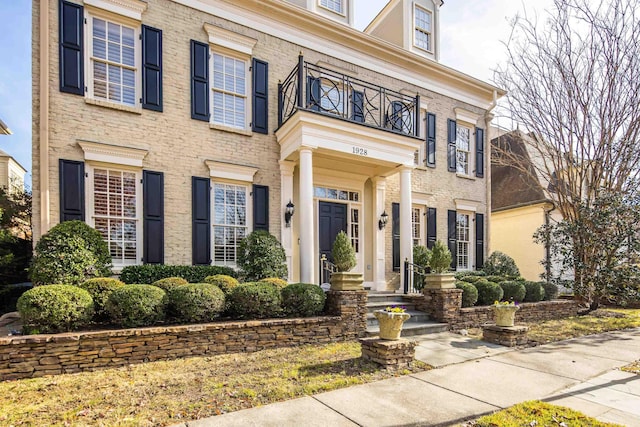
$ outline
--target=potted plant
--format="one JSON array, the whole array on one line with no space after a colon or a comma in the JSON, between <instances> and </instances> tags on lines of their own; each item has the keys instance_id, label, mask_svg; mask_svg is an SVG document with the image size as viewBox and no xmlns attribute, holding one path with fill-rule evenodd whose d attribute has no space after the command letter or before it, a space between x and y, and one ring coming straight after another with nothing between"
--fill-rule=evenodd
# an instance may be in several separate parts
<instances>
[{"instance_id":1,"label":"potted plant","mask_svg":"<svg viewBox=\"0 0 640 427\"><path fill-rule=\"evenodd\" d=\"M363 290L363 276L359 273L353 273L349 271L356 265L355 252L347 235L343 230L337 235L332 248L332 252L333 262L337 270L336 272L332 273L330 278L331 290L336 290L340 291L349 290Z\"/></svg>"},{"instance_id":2,"label":"potted plant","mask_svg":"<svg viewBox=\"0 0 640 427\"><path fill-rule=\"evenodd\" d=\"M429 266L432 272L425 277L425 289L450 289L455 288L455 279L454 274L449 272L452 259L451 253L445 244L438 240L430 251Z\"/></svg>"},{"instance_id":3,"label":"potted plant","mask_svg":"<svg viewBox=\"0 0 640 427\"><path fill-rule=\"evenodd\" d=\"M516 311L520 308L516 303L507 301L501 302L495 301L493 306L494 310L496 326L509 327L513 327L515 322L515 315Z\"/></svg>"},{"instance_id":4,"label":"potted plant","mask_svg":"<svg viewBox=\"0 0 640 427\"><path fill-rule=\"evenodd\" d=\"M379 323L379 329L380 327L379 335L380 339L387 340L398 340L401 334L403 323L410 318L410 314L406 313L405 307L400 307L396 306L394 307L387 307L382 310L377 310L373 313Z\"/></svg>"}]
</instances>

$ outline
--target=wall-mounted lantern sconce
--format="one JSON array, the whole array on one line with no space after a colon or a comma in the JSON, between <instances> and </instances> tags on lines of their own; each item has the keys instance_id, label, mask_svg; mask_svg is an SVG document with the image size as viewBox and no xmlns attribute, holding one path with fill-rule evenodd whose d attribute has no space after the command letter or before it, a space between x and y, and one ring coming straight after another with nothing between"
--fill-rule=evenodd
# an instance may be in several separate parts
<instances>
[{"instance_id":1,"label":"wall-mounted lantern sconce","mask_svg":"<svg viewBox=\"0 0 640 427\"><path fill-rule=\"evenodd\" d=\"M295 211L294 210L294 205L290 200L286 206L285 213L285 225L286 227L290 227L291 219Z\"/></svg>"},{"instance_id":2,"label":"wall-mounted lantern sconce","mask_svg":"<svg viewBox=\"0 0 640 427\"><path fill-rule=\"evenodd\" d=\"M384 229L388 221L388 216L385 211L384 210L380 217L379 222L379 228L380 230Z\"/></svg>"}]
</instances>

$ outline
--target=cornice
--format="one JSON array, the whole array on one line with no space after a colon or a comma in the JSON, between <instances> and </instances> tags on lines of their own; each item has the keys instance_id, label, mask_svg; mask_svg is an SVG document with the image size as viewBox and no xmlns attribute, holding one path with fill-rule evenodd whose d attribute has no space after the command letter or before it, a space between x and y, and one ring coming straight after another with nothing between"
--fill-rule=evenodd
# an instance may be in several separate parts
<instances>
[{"instance_id":1,"label":"cornice","mask_svg":"<svg viewBox=\"0 0 640 427\"><path fill-rule=\"evenodd\" d=\"M258 169L254 167L217 161L209 160L205 160L205 164L209 169L211 177L221 179L248 182L253 182L253 178Z\"/></svg>"},{"instance_id":2,"label":"cornice","mask_svg":"<svg viewBox=\"0 0 640 427\"><path fill-rule=\"evenodd\" d=\"M139 167L143 167L143 160L150 151L147 149L121 146L97 142L82 140L78 140L78 144L83 150L85 160L94 161Z\"/></svg>"},{"instance_id":3,"label":"cornice","mask_svg":"<svg viewBox=\"0 0 640 427\"><path fill-rule=\"evenodd\" d=\"M140 21L142 20L142 13L146 11L147 7L147 3L145 1L137 0L84 0L84 4L96 7L102 9Z\"/></svg>"},{"instance_id":4,"label":"cornice","mask_svg":"<svg viewBox=\"0 0 640 427\"><path fill-rule=\"evenodd\" d=\"M257 42L257 40L211 24L205 23L204 28L209 37L209 43L227 48L231 50L241 52L247 55L251 55L253 48Z\"/></svg>"}]
</instances>

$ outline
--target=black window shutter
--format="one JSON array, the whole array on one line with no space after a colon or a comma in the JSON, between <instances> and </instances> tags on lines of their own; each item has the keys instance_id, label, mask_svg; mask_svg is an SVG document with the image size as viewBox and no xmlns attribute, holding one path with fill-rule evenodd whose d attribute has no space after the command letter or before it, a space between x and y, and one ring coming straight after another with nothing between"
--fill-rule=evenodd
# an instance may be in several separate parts
<instances>
[{"instance_id":1,"label":"black window shutter","mask_svg":"<svg viewBox=\"0 0 640 427\"><path fill-rule=\"evenodd\" d=\"M451 269L456 270L457 266L457 215L456 211L452 210L448 210L448 248L452 255Z\"/></svg>"},{"instance_id":2,"label":"black window shutter","mask_svg":"<svg viewBox=\"0 0 640 427\"><path fill-rule=\"evenodd\" d=\"M483 268L484 260L484 214L476 214L475 217L476 230L475 228L476 243L475 254L476 263L475 267L477 271Z\"/></svg>"},{"instance_id":3,"label":"black window shutter","mask_svg":"<svg viewBox=\"0 0 640 427\"><path fill-rule=\"evenodd\" d=\"M83 26L84 20L83 7L63 0L59 4L59 57L60 91L73 94L84 95L84 78L83 47Z\"/></svg>"},{"instance_id":4,"label":"black window shutter","mask_svg":"<svg viewBox=\"0 0 640 427\"><path fill-rule=\"evenodd\" d=\"M484 130L481 128L476 128L476 176L481 178L484 177Z\"/></svg>"},{"instance_id":5,"label":"black window shutter","mask_svg":"<svg viewBox=\"0 0 640 427\"><path fill-rule=\"evenodd\" d=\"M447 147L448 147L447 153L448 161L448 172L456 172L457 169L456 164L456 149L457 127L456 120L448 119L448 134L447 139L448 143Z\"/></svg>"},{"instance_id":6,"label":"black window shutter","mask_svg":"<svg viewBox=\"0 0 640 427\"><path fill-rule=\"evenodd\" d=\"M142 25L142 108L161 112L163 107L162 100L162 31L158 29Z\"/></svg>"},{"instance_id":7,"label":"black window shutter","mask_svg":"<svg viewBox=\"0 0 640 427\"><path fill-rule=\"evenodd\" d=\"M157 172L145 170L143 172L143 260L145 264L160 264L164 263L164 180L162 172Z\"/></svg>"},{"instance_id":8,"label":"black window shutter","mask_svg":"<svg viewBox=\"0 0 640 427\"><path fill-rule=\"evenodd\" d=\"M351 119L354 121L361 122L361 123L365 121L364 112L364 93L360 91L353 90L351 95L352 101L352 112Z\"/></svg>"},{"instance_id":9,"label":"black window shutter","mask_svg":"<svg viewBox=\"0 0 640 427\"><path fill-rule=\"evenodd\" d=\"M254 183L253 188L253 230L262 230L269 231L269 186L255 185Z\"/></svg>"},{"instance_id":10,"label":"black window shutter","mask_svg":"<svg viewBox=\"0 0 640 427\"><path fill-rule=\"evenodd\" d=\"M401 101L392 101L390 106L391 112L390 116L388 118L387 123L390 128L395 131L403 131L403 116L402 116L404 105Z\"/></svg>"},{"instance_id":11,"label":"black window shutter","mask_svg":"<svg viewBox=\"0 0 640 427\"><path fill-rule=\"evenodd\" d=\"M437 231L436 212L436 208L428 208L427 213L427 237L426 235L427 248L432 249L437 239Z\"/></svg>"},{"instance_id":12,"label":"black window shutter","mask_svg":"<svg viewBox=\"0 0 640 427\"><path fill-rule=\"evenodd\" d=\"M211 264L211 216L210 193L210 178L192 177L192 261L194 265L207 265Z\"/></svg>"},{"instance_id":13,"label":"black window shutter","mask_svg":"<svg viewBox=\"0 0 640 427\"><path fill-rule=\"evenodd\" d=\"M253 99L252 112L253 116L252 123L252 131L263 134L268 134L268 63L254 58L252 62L253 92Z\"/></svg>"},{"instance_id":14,"label":"black window shutter","mask_svg":"<svg viewBox=\"0 0 640 427\"><path fill-rule=\"evenodd\" d=\"M392 203L392 253L393 271L400 271L400 207L399 203Z\"/></svg>"},{"instance_id":15,"label":"black window shutter","mask_svg":"<svg viewBox=\"0 0 640 427\"><path fill-rule=\"evenodd\" d=\"M60 222L75 220L85 221L85 179L84 162L59 159L59 166L60 196Z\"/></svg>"},{"instance_id":16,"label":"black window shutter","mask_svg":"<svg viewBox=\"0 0 640 427\"><path fill-rule=\"evenodd\" d=\"M307 107L314 111L320 111L321 99L321 79L308 76L307 79L307 90L306 103Z\"/></svg>"},{"instance_id":17,"label":"black window shutter","mask_svg":"<svg viewBox=\"0 0 640 427\"><path fill-rule=\"evenodd\" d=\"M209 109L209 45L191 39L191 117L196 120L209 121L210 116Z\"/></svg>"},{"instance_id":18,"label":"black window shutter","mask_svg":"<svg viewBox=\"0 0 640 427\"><path fill-rule=\"evenodd\" d=\"M435 114L431 113L427 113L426 146L426 165L429 167L436 167L436 118Z\"/></svg>"}]
</instances>

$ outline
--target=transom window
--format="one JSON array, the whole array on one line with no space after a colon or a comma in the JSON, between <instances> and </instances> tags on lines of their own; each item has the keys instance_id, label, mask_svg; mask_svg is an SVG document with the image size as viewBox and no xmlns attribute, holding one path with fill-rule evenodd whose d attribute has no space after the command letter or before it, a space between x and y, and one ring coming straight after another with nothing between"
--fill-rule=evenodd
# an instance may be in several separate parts
<instances>
[{"instance_id":1,"label":"transom window","mask_svg":"<svg viewBox=\"0 0 640 427\"><path fill-rule=\"evenodd\" d=\"M92 86L93 97L132 106L136 105L136 75L137 71L135 61L136 56L135 49L136 31L132 28L92 16L92 47L91 58Z\"/></svg>"},{"instance_id":2,"label":"transom window","mask_svg":"<svg viewBox=\"0 0 640 427\"><path fill-rule=\"evenodd\" d=\"M213 208L214 212L213 229L214 249L214 263L218 265L235 265L237 258L238 245L241 239L247 235L247 187L238 185L215 183L214 186Z\"/></svg>"},{"instance_id":3,"label":"transom window","mask_svg":"<svg viewBox=\"0 0 640 427\"><path fill-rule=\"evenodd\" d=\"M415 46L428 51L432 50L431 46L432 24L432 16L430 12L420 7L416 6L415 9L415 33L414 40Z\"/></svg>"},{"instance_id":4,"label":"transom window","mask_svg":"<svg viewBox=\"0 0 640 427\"><path fill-rule=\"evenodd\" d=\"M319 198L350 201L357 202L359 201L359 193L351 191L335 189L336 188L316 187L314 189L314 196Z\"/></svg>"},{"instance_id":5,"label":"transom window","mask_svg":"<svg viewBox=\"0 0 640 427\"><path fill-rule=\"evenodd\" d=\"M343 1L341 0L320 0L320 4L321 6L339 14L343 14Z\"/></svg>"},{"instance_id":6,"label":"transom window","mask_svg":"<svg viewBox=\"0 0 640 427\"><path fill-rule=\"evenodd\" d=\"M93 217L95 229L100 232L108 245L114 266L138 264L138 244L139 210L137 206L138 198L138 174L134 172L97 168L93 172Z\"/></svg>"},{"instance_id":7,"label":"transom window","mask_svg":"<svg viewBox=\"0 0 640 427\"><path fill-rule=\"evenodd\" d=\"M247 100L246 61L217 53L213 53L213 88L213 112L212 119L214 123L244 129L246 126L246 113L247 109L246 104Z\"/></svg>"},{"instance_id":8,"label":"transom window","mask_svg":"<svg viewBox=\"0 0 640 427\"><path fill-rule=\"evenodd\" d=\"M470 270L470 219L469 214L457 213L456 229L457 233L457 270Z\"/></svg>"},{"instance_id":9,"label":"transom window","mask_svg":"<svg viewBox=\"0 0 640 427\"><path fill-rule=\"evenodd\" d=\"M456 169L457 173L468 175L469 173L470 139L471 130L469 128L462 126L459 124L457 125L456 146Z\"/></svg>"}]
</instances>

